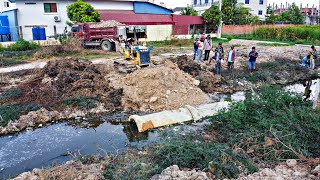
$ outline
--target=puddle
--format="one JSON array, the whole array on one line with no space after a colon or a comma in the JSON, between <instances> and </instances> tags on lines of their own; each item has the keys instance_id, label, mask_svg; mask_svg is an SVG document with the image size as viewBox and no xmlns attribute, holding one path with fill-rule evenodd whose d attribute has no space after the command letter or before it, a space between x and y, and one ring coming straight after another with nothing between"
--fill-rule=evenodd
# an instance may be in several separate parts
<instances>
[{"instance_id":1,"label":"puddle","mask_svg":"<svg viewBox=\"0 0 320 180\"><path fill-rule=\"evenodd\" d=\"M308 80L308 81L287 86L284 87L284 89L290 92L301 94L302 94L304 99L313 101L313 100L317 99L317 94L320 90L319 86L320 86L320 83L319 85L317 90L317 85L318 81L320 82L320 80ZM209 94L210 102L210 103L217 102L229 101L238 102L244 101L246 98L246 92L237 92L233 94L229 94L217 93Z\"/></svg>"},{"instance_id":2,"label":"puddle","mask_svg":"<svg viewBox=\"0 0 320 180\"><path fill-rule=\"evenodd\" d=\"M230 101L237 102L244 101L246 99L245 92L237 92L233 94L229 94L217 93L209 94L210 102L211 103L217 102Z\"/></svg>"},{"instance_id":3,"label":"puddle","mask_svg":"<svg viewBox=\"0 0 320 180\"><path fill-rule=\"evenodd\" d=\"M317 82L319 80L311 80L298 84L296 84L285 87L285 89L291 92L302 94L303 94L303 98L309 100L314 100L316 98L316 94Z\"/></svg>"},{"instance_id":4,"label":"puddle","mask_svg":"<svg viewBox=\"0 0 320 180\"><path fill-rule=\"evenodd\" d=\"M179 133L183 135L188 132L199 131L207 123L204 121L162 128L139 134L135 124L131 123L107 122L110 118L110 114L101 117L91 118L84 122L79 121L65 122L48 126L31 131L27 131L11 136L0 137L0 179L4 179L9 177L13 177L17 174L37 168L47 167L65 162L73 158L70 156L66 156L66 152L78 153L79 151L82 155L91 154L96 154L105 155L106 153L121 152L130 146L139 149L145 146L160 140L163 132L173 132L173 134Z\"/></svg>"}]
</instances>

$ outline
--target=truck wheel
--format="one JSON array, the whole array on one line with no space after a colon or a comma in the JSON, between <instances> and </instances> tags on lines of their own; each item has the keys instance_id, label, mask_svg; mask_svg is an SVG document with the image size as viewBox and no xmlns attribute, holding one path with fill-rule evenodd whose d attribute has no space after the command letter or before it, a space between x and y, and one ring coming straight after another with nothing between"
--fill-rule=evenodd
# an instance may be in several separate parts
<instances>
[{"instance_id":1,"label":"truck wheel","mask_svg":"<svg viewBox=\"0 0 320 180\"><path fill-rule=\"evenodd\" d=\"M101 44L101 48L106 51L111 51L112 49L112 45L110 41L103 41Z\"/></svg>"}]
</instances>

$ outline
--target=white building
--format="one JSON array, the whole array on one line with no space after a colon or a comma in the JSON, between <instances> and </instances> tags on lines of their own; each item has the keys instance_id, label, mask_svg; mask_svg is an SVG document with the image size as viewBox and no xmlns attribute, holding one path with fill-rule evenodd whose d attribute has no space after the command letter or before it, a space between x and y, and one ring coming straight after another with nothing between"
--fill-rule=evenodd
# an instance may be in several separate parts
<instances>
[{"instance_id":1,"label":"white building","mask_svg":"<svg viewBox=\"0 0 320 180\"><path fill-rule=\"evenodd\" d=\"M255 15L259 16L260 19L264 21L267 9L267 0L238 0L238 3L241 3L246 7L251 9L251 13ZM220 0L191 0L191 7L193 7L200 15L203 13L215 3L216 3Z\"/></svg>"},{"instance_id":2,"label":"white building","mask_svg":"<svg viewBox=\"0 0 320 180\"><path fill-rule=\"evenodd\" d=\"M10 1L6 0L0 0L0 13L2 12L11 10L16 9L16 7L15 3L11 3Z\"/></svg>"},{"instance_id":3,"label":"white building","mask_svg":"<svg viewBox=\"0 0 320 180\"><path fill-rule=\"evenodd\" d=\"M70 21L67 16L67 6L76 0L67 0L69 1L61 0L10 0L15 3L18 10L17 19L23 39L29 40L33 40L32 27L45 27L47 37L48 36L52 36L56 34L62 34L66 27L69 31L69 28L66 24L67 21ZM115 0L107 1L93 0L88 1L95 9L100 10L116 10L133 11L134 9L133 2L129 1ZM146 1L144 0L135 0L138 1Z\"/></svg>"},{"instance_id":4,"label":"white building","mask_svg":"<svg viewBox=\"0 0 320 180\"><path fill-rule=\"evenodd\" d=\"M241 4L245 5L243 6L248 8L251 9L251 13L255 15L260 16L258 17L262 20L265 20L265 16L267 12L267 0L238 0L238 3L243 3Z\"/></svg>"}]
</instances>

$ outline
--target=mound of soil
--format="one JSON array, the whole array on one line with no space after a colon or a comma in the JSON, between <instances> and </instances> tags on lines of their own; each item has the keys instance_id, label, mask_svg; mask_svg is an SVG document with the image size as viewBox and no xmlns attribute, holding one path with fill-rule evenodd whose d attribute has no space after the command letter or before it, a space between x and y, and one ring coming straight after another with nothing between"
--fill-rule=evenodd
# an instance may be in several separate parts
<instances>
[{"instance_id":1,"label":"mound of soil","mask_svg":"<svg viewBox=\"0 0 320 180\"><path fill-rule=\"evenodd\" d=\"M29 81L18 86L17 88L21 89L21 96L17 98L11 99L8 102L20 104L33 102L45 107L49 107L49 109L60 110L64 108L63 104L66 99L70 99L77 98L80 102L84 98L88 98L93 101L97 102L101 102L105 104L107 109L114 110L120 106L121 104L120 98L122 94L122 89L114 89L110 87L108 82L104 78L104 76L95 65L88 61L81 61L76 59L72 59L63 59L49 62L34 78Z\"/></svg>"},{"instance_id":2,"label":"mound of soil","mask_svg":"<svg viewBox=\"0 0 320 180\"><path fill-rule=\"evenodd\" d=\"M177 109L185 105L196 105L204 103L207 101L207 96L197 86L198 82L189 75L180 70L176 65L169 61L166 61L164 66L160 67L150 68L146 68L132 73L127 75L118 82L116 84L122 88L123 88L123 93L122 104L126 110L155 111L168 110Z\"/></svg>"},{"instance_id":3,"label":"mound of soil","mask_svg":"<svg viewBox=\"0 0 320 180\"><path fill-rule=\"evenodd\" d=\"M197 63L186 55L182 55L175 58L170 58L169 60L178 65L179 68L183 71L189 74L194 77L198 76L201 71L202 71L201 68L200 64Z\"/></svg>"},{"instance_id":4,"label":"mound of soil","mask_svg":"<svg viewBox=\"0 0 320 180\"><path fill-rule=\"evenodd\" d=\"M197 63L190 57L186 55L182 55L175 58L170 58L169 60L178 65L179 68L183 71L189 74L196 79L200 80L200 84L199 86L201 90L207 93L212 93L216 91L217 91L217 87L221 87L220 86L223 82L223 78L219 75L215 76L212 72L214 72L212 68L208 66L204 66Z\"/></svg>"}]
</instances>

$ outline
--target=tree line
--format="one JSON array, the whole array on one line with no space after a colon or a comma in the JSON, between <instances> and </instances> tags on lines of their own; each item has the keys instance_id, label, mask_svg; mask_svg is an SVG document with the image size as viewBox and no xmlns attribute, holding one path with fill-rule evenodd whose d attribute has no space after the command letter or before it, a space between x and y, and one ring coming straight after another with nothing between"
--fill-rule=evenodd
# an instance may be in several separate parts
<instances>
[{"instance_id":1,"label":"tree line","mask_svg":"<svg viewBox=\"0 0 320 180\"><path fill-rule=\"evenodd\" d=\"M277 15L275 15L271 7L268 7L265 21L260 20L259 16L255 15L251 13L249 8L244 7L243 3L238 3L237 0L222 0L222 11L219 10L218 4L214 4L207 10L202 14L205 22L215 27L219 25L221 17L224 24L228 25L233 24L241 25L246 24L274 24L280 21L286 24L304 24L304 18L298 6L294 3L290 6L288 10ZM181 10L181 14L184 15L198 16L198 12L191 7L187 7Z\"/></svg>"}]
</instances>

